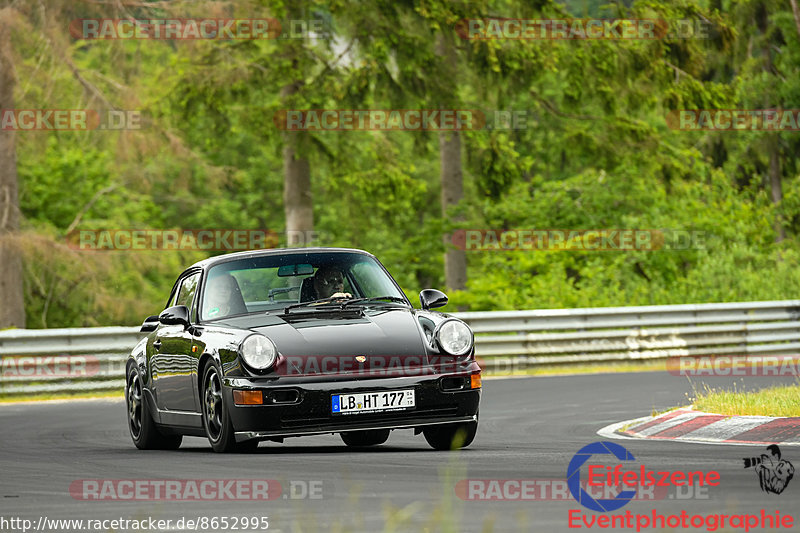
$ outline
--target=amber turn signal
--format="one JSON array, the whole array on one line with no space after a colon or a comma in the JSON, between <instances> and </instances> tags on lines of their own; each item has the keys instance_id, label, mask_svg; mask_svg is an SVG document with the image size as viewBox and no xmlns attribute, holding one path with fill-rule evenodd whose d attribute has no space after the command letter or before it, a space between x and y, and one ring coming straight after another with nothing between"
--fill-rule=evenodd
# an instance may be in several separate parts
<instances>
[{"instance_id":1,"label":"amber turn signal","mask_svg":"<svg viewBox=\"0 0 800 533\"><path fill-rule=\"evenodd\" d=\"M482 381L481 380L481 374L472 374L471 377L471 381L470 385L471 389L477 389L481 388Z\"/></svg>"},{"instance_id":2,"label":"amber turn signal","mask_svg":"<svg viewBox=\"0 0 800 533\"><path fill-rule=\"evenodd\" d=\"M236 405L259 405L263 404L263 396L261 391L242 390L234 390L233 393L234 401Z\"/></svg>"}]
</instances>

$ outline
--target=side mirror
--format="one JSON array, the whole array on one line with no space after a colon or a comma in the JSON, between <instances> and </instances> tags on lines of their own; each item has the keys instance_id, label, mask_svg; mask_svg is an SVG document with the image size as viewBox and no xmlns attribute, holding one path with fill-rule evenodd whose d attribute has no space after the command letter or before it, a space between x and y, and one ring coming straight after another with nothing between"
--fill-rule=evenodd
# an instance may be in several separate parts
<instances>
[{"instance_id":1,"label":"side mirror","mask_svg":"<svg viewBox=\"0 0 800 533\"><path fill-rule=\"evenodd\" d=\"M426 310L441 307L448 303L448 297L441 291L434 289L425 289L420 292L419 296L422 309Z\"/></svg>"},{"instance_id":2,"label":"side mirror","mask_svg":"<svg viewBox=\"0 0 800 533\"><path fill-rule=\"evenodd\" d=\"M140 327L140 332L144 333L153 331L156 329L159 322L159 315L151 315L146 318L142 324L141 329Z\"/></svg>"},{"instance_id":3,"label":"side mirror","mask_svg":"<svg viewBox=\"0 0 800 533\"><path fill-rule=\"evenodd\" d=\"M178 305L166 309L159 315L158 319L161 324L168 325L182 325L187 328L190 325L189 320L189 308L183 305Z\"/></svg>"}]
</instances>

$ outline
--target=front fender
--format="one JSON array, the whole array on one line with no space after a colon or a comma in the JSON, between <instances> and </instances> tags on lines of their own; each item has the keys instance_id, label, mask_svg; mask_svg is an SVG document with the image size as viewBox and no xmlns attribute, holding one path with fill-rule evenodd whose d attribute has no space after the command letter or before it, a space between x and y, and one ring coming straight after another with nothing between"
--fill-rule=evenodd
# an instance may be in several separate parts
<instances>
[{"instance_id":1,"label":"front fender","mask_svg":"<svg viewBox=\"0 0 800 533\"><path fill-rule=\"evenodd\" d=\"M128 357L126 365L126 379L127 377L127 372L131 365L135 366L139 372L145 386L149 386L150 382L150 377L147 371L147 358L146 353L148 338L150 337L144 337L135 346Z\"/></svg>"},{"instance_id":2,"label":"front fender","mask_svg":"<svg viewBox=\"0 0 800 533\"><path fill-rule=\"evenodd\" d=\"M155 400L150 389L151 381L150 373L147 370L147 359L146 350L149 336L141 339L133 349L127 360L125 368L126 381L127 383L127 376L131 368L135 368L139 374L142 384L142 393L146 398L144 402L152 418L157 423L161 423L160 414L156 406Z\"/></svg>"}]
</instances>

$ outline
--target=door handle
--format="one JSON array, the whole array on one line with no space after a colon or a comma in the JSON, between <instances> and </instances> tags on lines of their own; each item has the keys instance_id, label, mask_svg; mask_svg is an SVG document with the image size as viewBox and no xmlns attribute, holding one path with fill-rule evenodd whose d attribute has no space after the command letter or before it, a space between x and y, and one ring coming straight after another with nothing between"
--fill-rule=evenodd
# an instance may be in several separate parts
<instances>
[{"instance_id":1,"label":"door handle","mask_svg":"<svg viewBox=\"0 0 800 533\"><path fill-rule=\"evenodd\" d=\"M159 339L158 339L153 343L153 347L154 347L156 351L160 350L161 344L162 346L162 341Z\"/></svg>"}]
</instances>

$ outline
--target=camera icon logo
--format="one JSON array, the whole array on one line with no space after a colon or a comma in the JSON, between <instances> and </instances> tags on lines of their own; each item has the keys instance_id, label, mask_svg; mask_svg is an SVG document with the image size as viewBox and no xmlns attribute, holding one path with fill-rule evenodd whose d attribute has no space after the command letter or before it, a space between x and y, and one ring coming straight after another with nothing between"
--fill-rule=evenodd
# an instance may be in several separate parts
<instances>
[{"instance_id":1,"label":"camera icon logo","mask_svg":"<svg viewBox=\"0 0 800 533\"><path fill-rule=\"evenodd\" d=\"M763 454L759 457L743 458L744 468L753 468L759 479L761 490L768 493L781 494L788 485L794 474L794 468L791 462L781 458L781 452L778 444L773 444L766 447L769 454Z\"/></svg>"}]
</instances>

